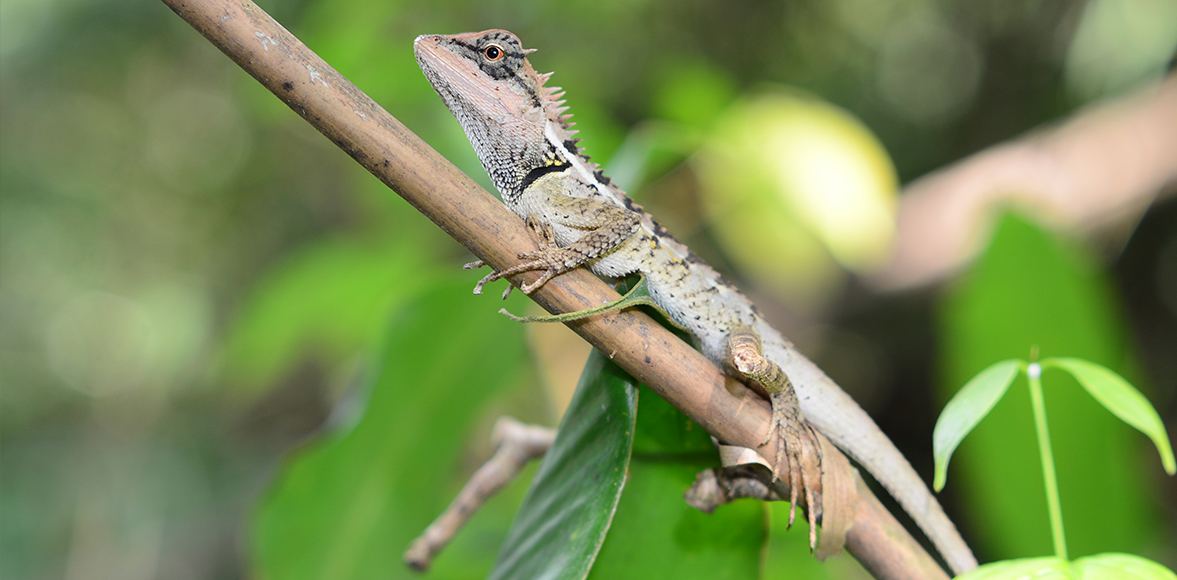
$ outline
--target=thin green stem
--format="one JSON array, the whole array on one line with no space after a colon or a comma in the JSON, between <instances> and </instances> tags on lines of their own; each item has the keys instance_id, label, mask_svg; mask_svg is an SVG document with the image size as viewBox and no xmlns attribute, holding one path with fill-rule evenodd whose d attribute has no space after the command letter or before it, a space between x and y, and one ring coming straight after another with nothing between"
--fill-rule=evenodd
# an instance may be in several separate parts
<instances>
[{"instance_id":1,"label":"thin green stem","mask_svg":"<svg viewBox=\"0 0 1177 580\"><path fill-rule=\"evenodd\" d=\"M1030 392L1042 464L1045 488L1056 556L1064 560L1068 559L1059 498L1056 474L1044 405L1044 399L1040 381L1041 367L1035 362L1028 365L1027 371Z\"/></svg>"}]
</instances>

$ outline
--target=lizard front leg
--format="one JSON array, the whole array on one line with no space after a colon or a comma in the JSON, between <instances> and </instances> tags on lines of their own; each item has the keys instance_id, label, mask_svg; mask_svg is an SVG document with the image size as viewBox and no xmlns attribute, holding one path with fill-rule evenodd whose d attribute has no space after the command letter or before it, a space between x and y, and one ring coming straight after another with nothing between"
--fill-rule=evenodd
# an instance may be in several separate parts
<instances>
[{"instance_id":1,"label":"lizard front leg","mask_svg":"<svg viewBox=\"0 0 1177 580\"><path fill-rule=\"evenodd\" d=\"M523 262L505 270L493 272L485 277L475 286L474 294L480 294L485 284L498 279L529 271L544 271L540 279L521 287L524 293L529 294L559 274L575 269L589 260L603 256L633 235L639 225L640 216L634 212L597 199L575 197L548 192L543 205L543 215L532 214L527 217L527 222L540 248L536 251L517 254ZM584 231L580 237L563 247L557 245L553 224ZM483 261L466 264L467 268L481 267ZM511 286L504 293L504 299L510 294Z\"/></svg>"},{"instance_id":2,"label":"lizard front leg","mask_svg":"<svg viewBox=\"0 0 1177 580\"><path fill-rule=\"evenodd\" d=\"M770 441L774 432L778 435L773 472L773 482L777 480L786 460L790 489L789 527L793 524L799 492L804 488L807 507L807 514L810 527L810 543L812 549L816 544L816 501L814 489L821 476L820 464L821 460L820 445L810 425L802 419L798 398L789 378L777 364L762 355L760 338L750 327L740 327L728 337L728 363L739 376L759 383L770 394L772 413L772 428L760 445L764 446ZM817 459L817 473L810 473L806 468L802 458L807 448Z\"/></svg>"}]
</instances>

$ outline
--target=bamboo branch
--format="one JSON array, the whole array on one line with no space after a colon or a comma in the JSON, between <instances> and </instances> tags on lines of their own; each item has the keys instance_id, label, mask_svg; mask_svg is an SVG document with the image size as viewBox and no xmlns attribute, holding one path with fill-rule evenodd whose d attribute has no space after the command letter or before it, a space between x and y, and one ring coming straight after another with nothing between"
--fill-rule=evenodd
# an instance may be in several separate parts
<instances>
[{"instance_id":1,"label":"bamboo branch","mask_svg":"<svg viewBox=\"0 0 1177 580\"><path fill-rule=\"evenodd\" d=\"M523 222L311 51L249 0L163 0L168 6L287 105L417 209L489 265L501 270L515 263L518 253L536 250ZM568 323L570 328L717 438L730 444L756 448L771 427L767 405L751 405L727 391L723 374L706 358L648 316L638 311L621 311ZM854 523L847 536L847 548L879 579L947 578L943 571L896 520L868 493L861 493ZM586 270L580 269L558 276L534 293L532 298L549 312L558 313L590 308L618 298L617 293ZM538 278L533 272L512 279L517 284ZM775 435L768 448L775 449Z\"/></svg>"}]
</instances>

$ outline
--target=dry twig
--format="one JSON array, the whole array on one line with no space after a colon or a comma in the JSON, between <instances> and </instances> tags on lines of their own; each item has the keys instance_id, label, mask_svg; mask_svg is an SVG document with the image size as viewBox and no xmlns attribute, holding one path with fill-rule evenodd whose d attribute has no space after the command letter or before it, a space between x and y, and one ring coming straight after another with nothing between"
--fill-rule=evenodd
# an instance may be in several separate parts
<instances>
[{"instance_id":1,"label":"dry twig","mask_svg":"<svg viewBox=\"0 0 1177 580\"><path fill-rule=\"evenodd\" d=\"M448 507L409 547L404 554L404 561L415 570L422 571L427 569L436 555L447 545L461 528L485 502L499 492L517 476L530 461L542 457L551 446L556 436L556 429L524 424L510 417L501 417L496 423L491 437L497 448L491 459L478 469Z\"/></svg>"}]
</instances>

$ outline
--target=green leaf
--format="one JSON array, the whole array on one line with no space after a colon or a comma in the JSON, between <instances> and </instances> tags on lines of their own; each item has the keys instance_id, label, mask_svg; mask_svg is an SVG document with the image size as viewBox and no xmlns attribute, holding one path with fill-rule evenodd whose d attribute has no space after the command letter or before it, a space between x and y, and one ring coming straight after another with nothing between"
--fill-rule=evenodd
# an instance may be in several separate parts
<instances>
[{"instance_id":1,"label":"green leaf","mask_svg":"<svg viewBox=\"0 0 1177 580\"><path fill-rule=\"evenodd\" d=\"M768 525L765 515L765 503L754 500L742 500L719 507L713 514L705 514L684 503L683 495L699 471L716 465L716 461L697 456L692 460L655 460L639 461L635 456L615 520L592 572L591 578L604 580L672 578L678 580L702 579L713 580L758 578Z\"/></svg>"},{"instance_id":2,"label":"green leaf","mask_svg":"<svg viewBox=\"0 0 1177 580\"><path fill-rule=\"evenodd\" d=\"M616 510L630 460L636 417L638 391L636 381L597 351L593 350L553 445L546 455L489 576L493 579L512 578L579 579L586 577L593 564Z\"/></svg>"},{"instance_id":3,"label":"green leaf","mask_svg":"<svg viewBox=\"0 0 1177 580\"><path fill-rule=\"evenodd\" d=\"M469 474L459 466L472 437L485 437L485 432L471 432L474 421L493 397L518 382L527 368L522 328L496 314L487 302L471 297L468 279L430 290L430 294L410 301L388 321L388 334L381 349L375 352L366 386L369 399L362 418L351 428L330 433L293 454L259 504L251 526L253 576L275 580L332 580L416 578L401 560L401 552L445 507ZM469 528L434 563L433 572L443 578L484 578L507 526L505 516L499 529L483 533L480 543L469 541ZM468 527L478 527L503 510L503 497L497 497L475 516Z\"/></svg>"},{"instance_id":4,"label":"green leaf","mask_svg":"<svg viewBox=\"0 0 1177 580\"><path fill-rule=\"evenodd\" d=\"M1177 580L1177 575L1171 570L1156 562L1130 554L1120 553L1104 553L1078 559L1072 565L1077 580Z\"/></svg>"},{"instance_id":5,"label":"green leaf","mask_svg":"<svg viewBox=\"0 0 1177 580\"><path fill-rule=\"evenodd\" d=\"M1004 395L1020 369L1023 362L1012 359L996 363L982 371L967 383L946 405L935 426L933 436L933 443L935 463L935 478L934 489L939 492L945 486L947 469L952 454L960 443L989 412Z\"/></svg>"},{"instance_id":6,"label":"green leaf","mask_svg":"<svg viewBox=\"0 0 1177 580\"><path fill-rule=\"evenodd\" d=\"M1108 410L1126 423L1134 427L1149 437L1156 445L1166 472L1171 475L1177 472L1173 452L1162 421L1148 399L1118 374L1103 366L1079 358L1052 358L1041 361L1043 367L1057 367L1071 373L1086 390Z\"/></svg>"},{"instance_id":7,"label":"green leaf","mask_svg":"<svg viewBox=\"0 0 1177 580\"><path fill-rule=\"evenodd\" d=\"M958 576L955 580L1017 580L1031 578L1035 580L1173 580L1177 578L1172 571L1155 562L1129 554L1117 553L1104 553L1078 559L1072 563L1055 557L1032 558L1002 561L981 566L971 572Z\"/></svg>"},{"instance_id":8,"label":"green leaf","mask_svg":"<svg viewBox=\"0 0 1177 580\"><path fill-rule=\"evenodd\" d=\"M1014 580L1028 578L1036 580L1072 580L1076 577L1072 574L1070 563L1057 557L1040 557L1002 561L983 565L970 572L957 576L955 580Z\"/></svg>"},{"instance_id":9,"label":"green leaf","mask_svg":"<svg viewBox=\"0 0 1177 580\"><path fill-rule=\"evenodd\" d=\"M641 412L638 418L633 446L634 461L667 460L692 461L705 460L710 468L718 464L718 453L710 435L701 427L662 398L651 393L642 399Z\"/></svg>"},{"instance_id":10,"label":"green leaf","mask_svg":"<svg viewBox=\"0 0 1177 580\"><path fill-rule=\"evenodd\" d=\"M708 434L663 399L650 393L644 393L636 428L632 462L617 513L589 578L611 580L624 578L639 579L661 578L690 579L758 578L767 533L766 504L753 500L742 500L721 507L711 514L704 514L686 504L682 497L699 472L719 464L718 454Z\"/></svg>"}]
</instances>

